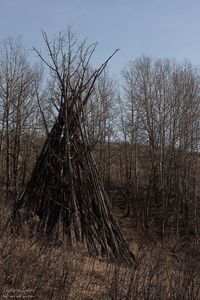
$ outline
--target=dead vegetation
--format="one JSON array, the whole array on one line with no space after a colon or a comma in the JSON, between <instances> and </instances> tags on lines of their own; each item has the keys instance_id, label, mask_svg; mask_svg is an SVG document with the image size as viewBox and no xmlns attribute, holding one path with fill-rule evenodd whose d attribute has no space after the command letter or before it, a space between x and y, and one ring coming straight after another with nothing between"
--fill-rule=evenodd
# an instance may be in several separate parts
<instances>
[{"instance_id":1,"label":"dead vegetation","mask_svg":"<svg viewBox=\"0 0 200 300\"><path fill-rule=\"evenodd\" d=\"M23 298L23 291L30 295L35 299L114 299L120 300L125 299L199 299L200 295L199 287L200 275L200 267L199 263L200 259L199 244L198 240L189 242L182 240L178 242L170 240L165 240L163 244L144 237L143 240L140 232L135 232L133 238L130 222L124 222L123 232L129 241L129 245L136 255L137 259L137 265L133 267L121 265L105 259L101 257L96 258L89 256L87 250L77 243L76 247L71 248L64 241L50 241L44 238L39 240L35 237L29 238L29 228L30 224L26 224L20 234L16 236L10 233L6 228L6 223L8 215L4 208L4 215L1 209L0 254L0 271L1 275L0 279L1 297L10 297Z\"/></svg>"}]
</instances>

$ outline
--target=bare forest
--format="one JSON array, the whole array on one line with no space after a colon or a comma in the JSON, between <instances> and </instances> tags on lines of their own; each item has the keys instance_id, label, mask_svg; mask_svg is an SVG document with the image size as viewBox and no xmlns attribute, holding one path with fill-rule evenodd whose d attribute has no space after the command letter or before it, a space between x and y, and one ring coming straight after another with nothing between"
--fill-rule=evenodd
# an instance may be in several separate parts
<instances>
[{"instance_id":1,"label":"bare forest","mask_svg":"<svg viewBox=\"0 0 200 300\"><path fill-rule=\"evenodd\" d=\"M109 53L100 66L93 66L92 59L96 54L97 45L80 39L69 29L52 40L42 31L46 53L36 49L29 51L23 45L23 40L8 38L0 42L0 223L0 297L47 299L110 299L116 300L129 299L200 299L200 110L200 69L186 60L180 62L170 59L155 59L144 56L127 63L117 76L111 76L109 70L113 56L121 55L119 50ZM37 60L37 64L31 61L32 54Z\"/></svg>"}]
</instances>

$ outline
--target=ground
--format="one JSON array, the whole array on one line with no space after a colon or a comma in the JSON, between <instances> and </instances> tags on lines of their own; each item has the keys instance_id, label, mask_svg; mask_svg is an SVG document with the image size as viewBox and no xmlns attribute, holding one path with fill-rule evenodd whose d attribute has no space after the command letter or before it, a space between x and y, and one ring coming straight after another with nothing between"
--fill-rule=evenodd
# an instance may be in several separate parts
<instances>
[{"instance_id":1,"label":"ground","mask_svg":"<svg viewBox=\"0 0 200 300\"><path fill-rule=\"evenodd\" d=\"M200 299L199 282L200 282L199 247L198 240L194 241L189 245L183 238L176 240L172 238L167 238L163 242L159 241L153 231L146 236L135 222L133 217L123 217L121 210L115 210L119 223L131 249L137 257L137 264L133 266L128 266L100 257L90 257L83 245L78 244L71 248L66 244L61 241L50 243L44 240L27 237L28 224L18 236L14 235L10 233L6 223L6 218L9 214L5 207L1 209L0 246L0 271L1 275L0 279L1 295L0 299L4 297L22 299L29 296L35 299L106 299L120 300L125 299Z\"/></svg>"}]
</instances>

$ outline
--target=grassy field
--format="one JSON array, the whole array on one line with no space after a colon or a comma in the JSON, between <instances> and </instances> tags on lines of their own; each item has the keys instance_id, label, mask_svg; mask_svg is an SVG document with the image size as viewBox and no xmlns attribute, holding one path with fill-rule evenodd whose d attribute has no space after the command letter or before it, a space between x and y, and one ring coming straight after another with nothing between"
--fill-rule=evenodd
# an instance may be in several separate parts
<instances>
[{"instance_id":1,"label":"grassy field","mask_svg":"<svg viewBox=\"0 0 200 300\"><path fill-rule=\"evenodd\" d=\"M127 299L200 299L200 265L199 240L189 241L182 239L178 241L172 239L167 239L161 243L158 241L153 232L147 236L138 228L134 227L134 220L131 218L123 218L118 215L118 220L131 248L137 257L137 262L136 266L125 266L105 259L101 257L95 258L88 255L86 250L81 244L77 244L73 249L61 241L55 241L50 243L49 241L33 238L28 238L27 233L29 225L25 226L22 232L18 235L12 235L8 229L6 223L9 216L9 211L4 204L1 208L0 239L0 282L1 294L0 299L8 298L21 299L29 298L36 299L110 299L116 300Z\"/></svg>"}]
</instances>

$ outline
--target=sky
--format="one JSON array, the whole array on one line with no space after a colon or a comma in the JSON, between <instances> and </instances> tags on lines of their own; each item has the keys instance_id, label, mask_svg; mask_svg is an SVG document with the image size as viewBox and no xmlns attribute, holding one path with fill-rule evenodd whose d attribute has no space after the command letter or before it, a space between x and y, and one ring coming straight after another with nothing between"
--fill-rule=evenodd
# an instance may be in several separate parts
<instances>
[{"instance_id":1,"label":"sky","mask_svg":"<svg viewBox=\"0 0 200 300\"><path fill-rule=\"evenodd\" d=\"M180 61L187 57L194 64L200 65L200 0L97 0L0 0L0 40L9 36L14 38L21 36L24 44L29 50L35 47L45 53L44 43L42 38L41 29L45 31L50 39L60 31L66 30L67 26L72 26L72 30L81 39L88 38L89 43L97 42L97 49L94 55L93 64L97 67L108 58L115 49L119 48L120 50L113 58L109 65L111 74L119 74L122 69L131 61L143 55L150 56L153 58L175 58Z\"/></svg>"}]
</instances>

